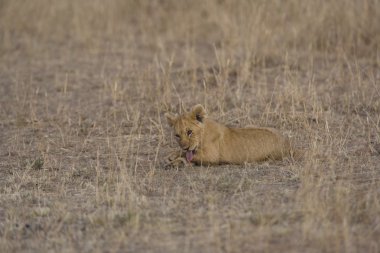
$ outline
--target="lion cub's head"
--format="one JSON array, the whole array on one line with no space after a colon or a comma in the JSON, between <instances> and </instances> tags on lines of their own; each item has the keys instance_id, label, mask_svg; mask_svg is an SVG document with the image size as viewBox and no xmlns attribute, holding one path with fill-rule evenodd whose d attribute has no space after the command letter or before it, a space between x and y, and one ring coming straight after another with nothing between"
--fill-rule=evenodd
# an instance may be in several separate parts
<instances>
[{"instance_id":1,"label":"lion cub's head","mask_svg":"<svg viewBox=\"0 0 380 253\"><path fill-rule=\"evenodd\" d=\"M186 153L186 159L190 162L193 158L194 154L196 153L197 149L200 145L204 124L204 120L206 116L206 112L202 105L198 104L199 105L194 106L191 111L178 116L170 113L166 113L165 115L167 119L170 126L173 127L178 143L179 142L180 146Z\"/></svg>"}]
</instances>

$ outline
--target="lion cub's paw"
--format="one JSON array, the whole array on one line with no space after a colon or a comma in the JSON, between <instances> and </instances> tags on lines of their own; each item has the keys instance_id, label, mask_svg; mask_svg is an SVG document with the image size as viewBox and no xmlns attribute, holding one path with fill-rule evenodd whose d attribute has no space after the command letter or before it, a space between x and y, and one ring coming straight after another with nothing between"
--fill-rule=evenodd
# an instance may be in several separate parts
<instances>
[{"instance_id":1,"label":"lion cub's paw","mask_svg":"<svg viewBox=\"0 0 380 253\"><path fill-rule=\"evenodd\" d=\"M165 166L164 164L165 169L169 169L175 167L179 167L183 166L185 167L189 165L189 164L184 157L181 156L181 153L177 152L172 152L165 160Z\"/></svg>"}]
</instances>

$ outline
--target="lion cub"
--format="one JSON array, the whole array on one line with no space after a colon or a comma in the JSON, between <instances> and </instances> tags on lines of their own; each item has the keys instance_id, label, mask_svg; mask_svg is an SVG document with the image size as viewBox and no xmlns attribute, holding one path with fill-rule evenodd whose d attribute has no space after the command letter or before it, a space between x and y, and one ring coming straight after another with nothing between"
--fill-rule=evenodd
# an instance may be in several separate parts
<instances>
[{"instance_id":1,"label":"lion cub","mask_svg":"<svg viewBox=\"0 0 380 253\"><path fill-rule=\"evenodd\" d=\"M257 128L253 127L241 128L230 128L218 123L213 120L208 118L205 110L201 104L193 107L191 111L178 116L168 113L165 114L169 124L174 129L175 135L183 152L178 156L173 159L169 159L169 163L177 164L179 161L198 164L219 164L223 163L240 164L247 162L257 162L269 159L280 159L290 154L290 142L275 130L268 128Z\"/></svg>"}]
</instances>

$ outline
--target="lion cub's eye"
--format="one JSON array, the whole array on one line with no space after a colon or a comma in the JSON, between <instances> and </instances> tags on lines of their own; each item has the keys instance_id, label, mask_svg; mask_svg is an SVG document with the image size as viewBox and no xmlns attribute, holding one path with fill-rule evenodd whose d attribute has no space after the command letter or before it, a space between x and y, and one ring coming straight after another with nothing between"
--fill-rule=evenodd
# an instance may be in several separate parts
<instances>
[{"instance_id":1,"label":"lion cub's eye","mask_svg":"<svg viewBox=\"0 0 380 253\"><path fill-rule=\"evenodd\" d=\"M192 130L188 130L187 133L188 136L190 137L192 134Z\"/></svg>"},{"instance_id":2,"label":"lion cub's eye","mask_svg":"<svg viewBox=\"0 0 380 253\"><path fill-rule=\"evenodd\" d=\"M176 139L177 138L179 138L181 137L177 134L175 134Z\"/></svg>"}]
</instances>

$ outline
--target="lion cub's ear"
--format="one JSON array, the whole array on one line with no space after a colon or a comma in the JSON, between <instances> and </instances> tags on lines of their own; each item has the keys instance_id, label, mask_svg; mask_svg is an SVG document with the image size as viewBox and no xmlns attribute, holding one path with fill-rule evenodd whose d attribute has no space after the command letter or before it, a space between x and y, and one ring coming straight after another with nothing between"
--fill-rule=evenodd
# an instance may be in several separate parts
<instances>
[{"instance_id":1,"label":"lion cub's ear","mask_svg":"<svg viewBox=\"0 0 380 253\"><path fill-rule=\"evenodd\" d=\"M165 113L165 117L166 117L168 122L170 126L173 126L175 122L177 119L176 115L175 115L171 113Z\"/></svg>"},{"instance_id":2,"label":"lion cub's ear","mask_svg":"<svg viewBox=\"0 0 380 253\"><path fill-rule=\"evenodd\" d=\"M205 110L203 106L200 104L196 105L192 108L192 117L195 119L200 122L204 122L203 121L206 116L207 115Z\"/></svg>"}]
</instances>

